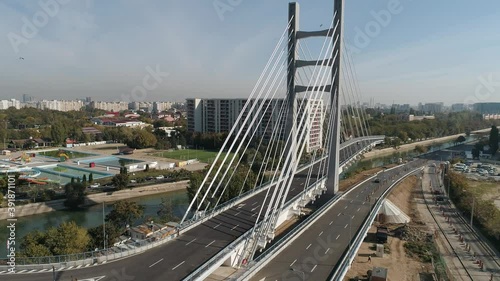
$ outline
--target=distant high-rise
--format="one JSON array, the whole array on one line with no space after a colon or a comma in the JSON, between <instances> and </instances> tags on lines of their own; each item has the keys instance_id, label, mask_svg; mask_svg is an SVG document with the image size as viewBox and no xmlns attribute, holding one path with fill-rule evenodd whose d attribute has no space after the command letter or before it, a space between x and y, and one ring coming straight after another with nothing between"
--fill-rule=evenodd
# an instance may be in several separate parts
<instances>
[{"instance_id":1,"label":"distant high-rise","mask_svg":"<svg viewBox=\"0 0 500 281\"><path fill-rule=\"evenodd\" d=\"M85 100L86 103L91 103L92 101L92 97L86 97Z\"/></svg>"},{"instance_id":2,"label":"distant high-rise","mask_svg":"<svg viewBox=\"0 0 500 281\"><path fill-rule=\"evenodd\" d=\"M476 111L482 114L500 114L500 102L490 102L486 103L476 103L473 105L474 111Z\"/></svg>"},{"instance_id":3,"label":"distant high-rise","mask_svg":"<svg viewBox=\"0 0 500 281\"><path fill-rule=\"evenodd\" d=\"M33 97L31 97L31 96L27 94L23 94L22 97L23 104L24 103L28 103L33 101Z\"/></svg>"}]
</instances>

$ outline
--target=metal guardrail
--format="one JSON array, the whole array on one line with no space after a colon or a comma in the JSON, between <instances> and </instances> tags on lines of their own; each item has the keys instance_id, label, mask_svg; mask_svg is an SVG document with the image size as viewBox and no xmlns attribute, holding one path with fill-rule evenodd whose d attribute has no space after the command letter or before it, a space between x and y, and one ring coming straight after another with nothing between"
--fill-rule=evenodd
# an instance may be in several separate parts
<instances>
[{"instance_id":1,"label":"metal guardrail","mask_svg":"<svg viewBox=\"0 0 500 281\"><path fill-rule=\"evenodd\" d=\"M335 273L328 279L331 281L341 281L347 273L364 239L365 235L368 231L382 205L383 200L392 189L392 188L398 184L404 179L410 175L422 169L422 167L418 167L401 177L396 181L388 188L384 192L379 198L376 204L374 205L370 214L365 220L362 228L357 231L356 237L350 249L348 248L344 253L341 262L335 271Z\"/></svg>"},{"instance_id":2,"label":"metal guardrail","mask_svg":"<svg viewBox=\"0 0 500 281\"><path fill-rule=\"evenodd\" d=\"M358 184L344 193L339 193L313 213L307 219L300 223L278 241L266 250L254 260L247 264L249 269L232 276L231 280L247 280L250 278L263 267L273 258L281 252L280 249L283 249L293 242L297 236L303 233L308 227L311 224L318 220L321 215L335 204L339 200L359 186L369 181L378 176L378 173L377 173ZM387 170L394 169L395 167Z\"/></svg>"}]
</instances>

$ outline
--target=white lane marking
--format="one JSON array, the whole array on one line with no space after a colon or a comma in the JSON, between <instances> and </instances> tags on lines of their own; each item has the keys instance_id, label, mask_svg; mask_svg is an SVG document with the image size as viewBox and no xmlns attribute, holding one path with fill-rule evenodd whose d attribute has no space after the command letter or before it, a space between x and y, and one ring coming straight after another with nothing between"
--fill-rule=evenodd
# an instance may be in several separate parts
<instances>
[{"instance_id":1,"label":"white lane marking","mask_svg":"<svg viewBox=\"0 0 500 281\"><path fill-rule=\"evenodd\" d=\"M344 228L347 228L348 224L346 224Z\"/></svg>"},{"instance_id":2,"label":"white lane marking","mask_svg":"<svg viewBox=\"0 0 500 281\"><path fill-rule=\"evenodd\" d=\"M252 206L258 203L259 202L255 202L251 204L253 205Z\"/></svg>"},{"instance_id":3,"label":"white lane marking","mask_svg":"<svg viewBox=\"0 0 500 281\"><path fill-rule=\"evenodd\" d=\"M257 215L257 213L252 213L254 214L250 217L253 217Z\"/></svg>"},{"instance_id":4,"label":"white lane marking","mask_svg":"<svg viewBox=\"0 0 500 281\"><path fill-rule=\"evenodd\" d=\"M237 216L242 212L240 210L239 212L234 215Z\"/></svg>"},{"instance_id":5,"label":"white lane marking","mask_svg":"<svg viewBox=\"0 0 500 281\"><path fill-rule=\"evenodd\" d=\"M330 249L329 247L325 252L326 255Z\"/></svg>"},{"instance_id":6,"label":"white lane marking","mask_svg":"<svg viewBox=\"0 0 500 281\"><path fill-rule=\"evenodd\" d=\"M358 208L357 211L358 213L360 210L360 208Z\"/></svg>"},{"instance_id":7,"label":"white lane marking","mask_svg":"<svg viewBox=\"0 0 500 281\"><path fill-rule=\"evenodd\" d=\"M247 204L242 204L238 205L237 209L239 209L246 205Z\"/></svg>"},{"instance_id":8,"label":"white lane marking","mask_svg":"<svg viewBox=\"0 0 500 281\"><path fill-rule=\"evenodd\" d=\"M172 270L174 270L186 262L184 261L181 262L181 263L172 268Z\"/></svg>"},{"instance_id":9,"label":"white lane marking","mask_svg":"<svg viewBox=\"0 0 500 281\"><path fill-rule=\"evenodd\" d=\"M321 231L318 236L321 236L323 233L323 231Z\"/></svg>"},{"instance_id":10,"label":"white lane marking","mask_svg":"<svg viewBox=\"0 0 500 281\"><path fill-rule=\"evenodd\" d=\"M348 206L346 205L344 209L347 209Z\"/></svg>"},{"instance_id":11,"label":"white lane marking","mask_svg":"<svg viewBox=\"0 0 500 281\"><path fill-rule=\"evenodd\" d=\"M314 265L314 266L311 270L311 272L313 272L317 266L318 265Z\"/></svg>"},{"instance_id":12,"label":"white lane marking","mask_svg":"<svg viewBox=\"0 0 500 281\"><path fill-rule=\"evenodd\" d=\"M292 191L296 189L294 188L292 189L290 190Z\"/></svg>"},{"instance_id":13,"label":"white lane marking","mask_svg":"<svg viewBox=\"0 0 500 281\"><path fill-rule=\"evenodd\" d=\"M240 225L237 225L232 228L230 229L233 230Z\"/></svg>"},{"instance_id":14,"label":"white lane marking","mask_svg":"<svg viewBox=\"0 0 500 281\"><path fill-rule=\"evenodd\" d=\"M185 243L186 246L190 244L196 240L198 239L196 238L195 238L192 240L186 244Z\"/></svg>"},{"instance_id":15,"label":"white lane marking","mask_svg":"<svg viewBox=\"0 0 500 281\"><path fill-rule=\"evenodd\" d=\"M206 245L205 247L208 247L216 241L217 240L213 240L213 241Z\"/></svg>"},{"instance_id":16,"label":"white lane marking","mask_svg":"<svg viewBox=\"0 0 500 281\"><path fill-rule=\"evenodd\" d=\"M340 214L339 212L337 216L340 216L341 212Z\"/></svg>"},{"instance_id":17,"label":"white lane marking","mask_svg":"<svg viewBox=\"0 0 500 281\"><path fill-rule=\"evenodd\" d=\"M332 221L328 224L330 225L334 222Z\"/></svg>"},{"instance_id":18,"label":"white lane marking","mask_svg":"<svg viewBox=\"0 0 500 281\"><path fill-rule=\"evenodd\" d=\"M221 225L221 223L220 223L213 228L215 229Z\"/></svg>"},{"instance_id":19,"label":"white lane marking","mask_svg":"<svg viewBox=\"0 0 500 281\"><path fill-rule=\"evenodd\" d=\"M355 196L358 197L360 195L358 194Z\"/></svg>"},{"instance_id":20,"label":"white lane marking","mask_svg":"<svg viewBox=\"0 0 500 281\"><path fill-rule=\"evenodd\" d=\"M296 258L290 265L291 268L297 260Z\"/></svg>"},{"instance_id":21,"label":"white lane marking","mask_svg":"<svg viewBox=\"0 0 500 281\"><path fill-rule=\"evenodd\" d=\"M312 244L309 244L306 248L306 250L310 248Z\"/></svg>"},{"instance_id":22,"label":"white lane marking","mask_svg":"<svg viewBox=\"0 0 500 281\"><path fill-rule=\"evenodd\" d=\"M340 233L336 238L337 241L340 236Z\"/></svg>"},{"instance_id":23,"label":"white lane marking","mask_svg":"<svg viewBox=\"0 0 500 281\"><path fill-rule=\"evenodd\" d=\"M252 212L259 207L261 206L259 205L251 209Z\"/></svg>"},{"instance_id":24,"label":"white lane marking","mask_svg":"<svg viewBox=\"0 0 500 281\"><path fill-rule=\"evenodd\" d=\"M163 258L154 263L149 266L149 268L150 268L159 263L163 260Z\"/></svg>"},{"instance_id":25,"label":"white lane marking","mask_svg":"<svg viewBox=\"0 0 500 281\"><path fill-rule=\"evenodd\" d=\"M352 205L353 201L353 200L351 200L350 202Z\"/></svg>"}]
</instances>

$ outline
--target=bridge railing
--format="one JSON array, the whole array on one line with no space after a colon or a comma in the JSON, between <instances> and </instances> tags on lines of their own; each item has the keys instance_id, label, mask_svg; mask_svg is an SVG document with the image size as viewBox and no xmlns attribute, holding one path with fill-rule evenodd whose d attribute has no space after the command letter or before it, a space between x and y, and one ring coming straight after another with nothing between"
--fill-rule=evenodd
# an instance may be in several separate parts
<instances>
[{"instance_id":1,"label":"bridge railing","mask_svg":"<svg viewBox=\"0 0 500 281\"><path fill-rule=\"evenodd\" d=\"M139 241L125 243L121 245L112 247L105 250L90 251L82 253L66 255L35 257L16 257L16 266L21 269L25 268L36 269L50 269L54 266L63 267L83 265L99 263L125 257L131 255L138 253L167 242L176 237L176 233L160 239L156 238L151 238ZM198 217L187 221L181 226L179 230L186 231L202 222L211 218L226 210L231 208L239 202L258 193L272 185L268 182L255 189L251 190L236 198L230 200L219 206L214 210L202 217ZM379 140L381 136L372 136L370 137L365 137L361 140L361 138L351 140L342 144L344 148L359 141L373 140ZM323 157L312 163L301 166L298 170L299 172L327 158ZM0 260L0 270L4 267L5 260Z\"/></svg>"}]
</instances>

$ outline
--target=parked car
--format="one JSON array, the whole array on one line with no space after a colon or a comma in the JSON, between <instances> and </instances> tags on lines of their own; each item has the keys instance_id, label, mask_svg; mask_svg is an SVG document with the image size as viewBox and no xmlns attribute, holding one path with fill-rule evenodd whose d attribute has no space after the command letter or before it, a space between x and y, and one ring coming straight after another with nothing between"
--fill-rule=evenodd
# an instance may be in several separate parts
<instances>
[{"instance_id":1,"label":"parked car","mask_svg":"<svg viewBox=\"0 0 500 281\"><path fill-rule=\"evenodd\" d=\"M101 185L98 183L94 183L90 185L89 188L97 188Z\"/></svg>"},{"instance_id":2,"label":"parked car","mask_svg":"<svg viewBox=\"0 0 500 281\"><path fill-rule=\"evenodd\" d=\"M155 177L157 178L155 179L159 180L164 179L164 176L162 175L160 175Z\"/></svg>"}]
</instances>

